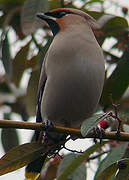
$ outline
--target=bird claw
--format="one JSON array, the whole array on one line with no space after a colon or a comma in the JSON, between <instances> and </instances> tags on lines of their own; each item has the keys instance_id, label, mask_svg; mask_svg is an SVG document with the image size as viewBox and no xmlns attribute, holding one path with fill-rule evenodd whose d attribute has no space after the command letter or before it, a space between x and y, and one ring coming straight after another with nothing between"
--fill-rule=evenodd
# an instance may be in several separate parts
<instances>
[{"instance_id":1,"label":"bird claw","mask_svg":"<svg viewBox=\"0 0 129 180\"><path fill-rule=\"evenodd\" d=\"M45 122L46 130L44 134L44 142L45 142L49 145L57 144L61 141L64 141L66 139L66 135L64 134L60 134L56 132L51 132L50 129L53 129L55 126L53 122L49 120L46 120Z\"/></svg>"},{"instance_id":2,"label":"bird claw","mask_svg":"<svg viewBox=\"0 0 129 180\"><path fill-rule=\"evenodd\" d=\"M94 139L95 145L97 143L97 139L95 138L99 138L100 140L100 145L102 142L102 140L105 133L104 129L98 127L94 127L96 128L93 128L93 131L95 135Z\"/></svg>"},{"instance_id":3,"label":"bird claw","mask_svg":"<svg viewBox=\"0 0 129 180\"><path fill-rule=\"evenodd\" d=\"M54 123L50 120L47 119L45 122L46 131L51 128L54 128L55 127Z\"/></svg>"},{"instance_id":4,"label":"bird claw","mask_svg":"<svg viewBox=\"0 0 129 180\"><path fill-rule=\"evenodd\" d=\"M43 136L43 142L48 145L50 144L50 145L54 143L55 143L55 139L50 135L50 129L54 128L55 127L54 123L50 120L47 119L44 124L45 124L45 127L46 129Z\"/></svg>"}]
</instances>

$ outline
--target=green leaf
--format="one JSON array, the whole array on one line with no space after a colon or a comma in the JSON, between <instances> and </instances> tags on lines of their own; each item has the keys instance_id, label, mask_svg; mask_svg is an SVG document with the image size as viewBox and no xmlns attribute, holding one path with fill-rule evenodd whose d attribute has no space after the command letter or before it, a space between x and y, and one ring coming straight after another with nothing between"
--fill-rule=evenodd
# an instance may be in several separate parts
<instances>
[{"instance_id":1,"label":"green leaf","mask_svg":"<svg viewBox=\"0 0 129 180\"><path fill-rule=\"evenodd\" d=\"M80 10L82 10L87 13L95 19L98 20L104 13L103 12L93 11L86 11L88 10L83 8Z\"/></svg>"},{"instance_id":2,"label":"green leaf","mask_svg":"<svg viewBox=\"0 0 129 180\"><path fill-rule=\"evenodd\" d=\"M111 180L113 177L114 179L114 177L116 173L118 168L117 163L115 163L113 164L108 167L102 172L97 176L93 179L96 180L101 180L99 179L106 180Z\"/></svg>"},{"instance_id":3,"label":"green leaf","mask_svg":"<svg viewBox=\"0 0 129 180\"><path fill-rule=\"evenodd\" d=\"M2 49L2 60L6 73L9 80L11 80L12 74L12 62L10 50L10 45L8 37L8 32L6 32L5 35L5 39L3 40Z\"/></svg>"},{"instance_id":4,"label":"green leaf","mask_svg":"<svg viewBox=\"0 0 129 180\"><path fill-rule=\"evenodd\" d=\"M81 127L81 133L84 138L93 128L97 126L99 122L103 120L107 115L108 114L102 114L104 115L100 114L96 114L94 115L90 118L86 119L83 123Z\"/></svg>"},{"instance_id":5,"label":"green leaf","mask_svg":"<svg viewBox=\"0 0 129 180\"><path fill-rule=\"evenodd\" d=\"M61 4L59 0L53 0L49 1L50 5L50 9L56 9L61 7ZM73 3L69 3L65 6L67 6L67 8L73 8L78 9Z\"/></svg>"},{"instance_id":6,"label":"green leaf","mask_svg":"<svg viewBox=\"0 0 129 180\"><path fill-rule=\"evenodd\" d=\"M108 22L104 25L103 29L104 27L104 30L108 31L106 30L111 31L113 29L118 30L118 31L122 29L123 28L128 28L128 23L126 19L125 18L116 16L117 17L114 17L107 21Z\"/></svg>"},{"instance_id":7,"label":"green leaf","mask_svg":"<svg viewBox=\"0 0 129 180\"><path fill-rule=\"evenodd\" d=\"M74 159L78 157L78 155L71 153L67 155L66 155L61 162L58 168L57 174L57 178L61 175L59 174L63 174L62 173L71 163ZM71 180L86 180L86 167L84 162L70 175L68 179Z\"/></svg>"},{"instance_id":8,"label":"green leaf","mask_svg":"<svg viewBox=\"0 0 129 180\"><path fill-rule=\"evenodd\" d=\"M39 20L36 16L36 14L42 12L42 13L48 11L49 9L49 5L48 0L26 0L23 6L23 8L21 14L21 20L22 30L25 35L31 34L32 33L36 31L39 27L43 26L43 24L44 22Z\"/></svg>"},{"instance_id":9,"label":"green leaf","mask_svg":"<svg viewBox=\"0 0 129 180\"><path fill-rule=\"evenodd\" d=\"M10 106L10 107L13 113L14 112L18 114L21 115L23 121L27 121L29 117L28 118L28 114L26 110L25 101L25 96L22 96L18 97L14 103L6 103L6 105ZM6 119L8 119L7 117Z\"/></svg>"},{"instance_id":10,"label":"green leaf","mask_svg":"<svg viewBox=\"0 0 129 180\"><path fill-rule=\"evenodd\" d=\"M16 129L11 129L13 128L7 129L9 128L4 128L3 130L2 128L1 136L2 144L4 148L5 153L6 152L13 148L14 147L19 145L19 141L18 136Z\"/></svg>"},{"instance_id":11,"label":"green leaf","mask_svg":"<svg viewBox=\"0 0 129 180\"><path fill-rule=\"evenodd\" d=\"M102 144L98 143L97 143L91 147L87 149L84 153L80 155L72 161L64 171L59 175L58 180L64 180L68 179L68 178L76 169L77 168L86 160L89 156L99 148L103 146L108 142L106 141L102 142Z\"/></svg>"},{"instance_id":12,"label":"green leaf","mask_svg":"<svg viewBox=\"0 0 129 180\"><path fill-rule=\"evenodd\" d=\"M106 180L121 180L125 179L123 180L128 180L129 174L129 159L127 158L123 159L122 158L120 162L124 162L124 164L128 167L122 168L119 169L118 162L119 161L115 162L108 167L100 174L96 177L95 178L94 180L101 180L99 179ZM118 170L118 174L117 172Z\"/></svg>"},{"instance_id":13,"label":"green leaf","mask_svg":"<svg viewBox=\"0 0 129 180\"><path fill-rule=\"evenodd\" d=\"M0 0L0 4L7 5L16 4L20 4L24 2L24 0L20 0L16 1L18 0L13 0L13 3L12 0Z\"/></svg>"},{"instance_id":14,"label":"green leaf","mask_svg":"<svg viewBox=\"0 0 129 180\"><path fill-rule=\"evenodd\" d=\"M0 92L5 93L3 94L7 93L11 93L10 87L9 86L7 82L3 81L4 82L0 82ZM2 80L2 77L1 78ZM3 76L3 78L4 78L4 77Z\"/></svg>"},{"instance_id":15,"label":"green leaf","mask_svg":"<svg viewBox=\"0 0 129 180\"><path fill-rule=\"evenodd\" d=\"M106 106L111 105L111 97L114 103L115 102L119 101L122 96L128 87L129 83L129 60L128 56L129 52L129 47L121 59L118 63L116 68L111 75L106 81L104 87L101 100L102 105Z\"/></svg>"},{"instance_id":16,"label":"green leaf","mask_svg":"<svg viewBox=\"0 0 129 180\"><path fill-rule=\"evenodd\" d=\"M105 15L101 16L99 20L98 21L98 22L103 30L105 32L106 36L115 36L115 37L119 35L115 32L121 33L123 30L124 32L127 27L128 29L128 23L126 19L122 17L117 16L108 14L103 14Z\"/></svg>"},{"instance_id":17,"label":"green leaf","mask_svg":"<svg viewBox=\"0 0 129 180\"><path fill-rule=\"evenodd\" d=\"M104 0L91 0L87 2L86 1L85 6L86 6L90 4L96 3L100 3L100 4L104 3ZM85 0L84 1L85 3Z\"/></svg>"},{"instance_id":18,"label":"green leaf","mask_svg":"<svg viewBox=\"0 0 129 180\"><path fill-rule=\"evenodd\" d=\"M33 68L31 69L36 68L38 60L37 61L38 57L37 59L38 55L37 55L35 56L34 56L29 60L26 61L26 67L27 69L31 68Z\"/></svg>"},{"instance_id":19,"label":"green leaf","mask_svg":"<svg viewBox=\"0 0 129 180\"><path fill-rule=\"evenodd\" d=\"M27 89L27 93L25 102L26 102L27 111L29 114L30 115L35 115L36 111L37 94L37 93L39 81L40 72L44 58L51 43L53 38L49 37L48 40L47 44L43 47L42 46L42 50L40 50L38 55L35 57L34 58L35 60L36 58L37 64L40 68L39 70L33 71L32 70L31 76L29 80L28 86ZM30 60L30 64L33 61L33 58ZM28 60L27 62L27 68L28 66Z\"/></svg>"},{"instance_id":20,"label":"green leaf","mask_svg":"<svg viewBox=\"0 0 129 180\"><path fill-rule=\"evenodd\" d=\"M122 144L113 149L111 153L110 152L102 162L100 166L97 171L95 180L99 180L99 179L101 176L104 170L105 170L113 164L122 159L128 146L128 143L123 143L125 144ZM112 168L109 168L106 173L106 174L110 174L111 176L111 171L113 174L116 169L113 165L114 170L112 172ZM104 175L105 177L105 174Z\"/></svg>"},{"instance_id":21,"label":"green leaf","mask_svg":"<svg viewBox=\"0 0 129 180\"><path fill-rule=\"evenodd\" d=\"M32 71L31 76L29 80L28 86L27 88L27 92L25 100L27 111L28 112L30 116L34 116L36 112L36 108L37 96L38 85L39 83L40 71L38 70L34 71Z\"/></svg>"},{"instance_id":22,"label":"green leaf","mask_svg":"<svg viewBox=\"0 0 129 180\"><path fill-rule=\"evenodd\" d=\"M0 176L5 174L16 170L23 167L24 166L33 161L39 158L41 155L43 151L43 145L40 143L35 142L33 143L29 143L18 146L14 148L5 154L0 160Z\"/></svg>"},{"instance_id":23,"label":"green leaf","mask_svg":"<svg viewBox=\"0 0 129 180\"><path fill-rule=\"evenodd\" d=\"M22 77L24 71L27 67L26 65L28 52L29 50L30 43L31 42L27 43L28 44L20 49L20 50L16 55L13 61L13 72L12 81L16 84L14 85L19 86L20 81Z\"/></svg>"},{"instance_id":24,"label":"green leaf","mask_svg":"<svg viewBox=\"0 0 129 180\"><path fill-rule=\"evenodd\" d=\"M50 9L56 9L60 7L60 2L57 0L52 0L48 3L50 3Z\"/></svg>"},{"instance_id":25,"label":"green leaf","mask_svg":"<svg viewBox=\"0 0 129 180\"><path fill-rule=\"evenodd\" d=\"M119 172L117 174L115 178L115 180L129 180L129 158L125 158L127 159L122 159L122 164L123 162L126 166L126 168L119 168Z\"/></svg>"}]
</instances>

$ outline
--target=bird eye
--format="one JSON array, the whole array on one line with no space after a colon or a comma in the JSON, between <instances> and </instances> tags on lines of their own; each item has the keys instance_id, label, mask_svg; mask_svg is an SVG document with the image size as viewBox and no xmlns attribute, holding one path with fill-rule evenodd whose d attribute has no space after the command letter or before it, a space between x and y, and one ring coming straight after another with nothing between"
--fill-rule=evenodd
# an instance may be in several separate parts
<instances>
[{"instance_id":1,"label":"bird eye","mask_svg":"<svg viewBox=\"0 0 129 180\"><path fill-rule=\"evenodd\" d=\"M66 15L68 13L64 11L63 11L59 13L61 14L60 15L61 17Z\"/></svg>"}]
</instances>

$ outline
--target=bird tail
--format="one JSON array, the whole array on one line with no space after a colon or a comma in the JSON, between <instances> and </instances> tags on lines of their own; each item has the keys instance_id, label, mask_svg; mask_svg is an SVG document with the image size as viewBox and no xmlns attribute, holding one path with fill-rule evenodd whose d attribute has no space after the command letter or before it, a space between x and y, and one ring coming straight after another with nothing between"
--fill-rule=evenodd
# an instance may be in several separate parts
<instances>
[{"instance_id":1,"label":"bird tail","mask_svg":"<svg viewBox=\"0 0 129 180\"><path fill-rule=\"evenodd\" d=\"M44 155L40 157L34 161L33 161L27 165L26 169L25 170L25 176L27 180L36 180L39 176L45 160L47 156L47 154L44 154Z\"/></svg>"}]
</instances>

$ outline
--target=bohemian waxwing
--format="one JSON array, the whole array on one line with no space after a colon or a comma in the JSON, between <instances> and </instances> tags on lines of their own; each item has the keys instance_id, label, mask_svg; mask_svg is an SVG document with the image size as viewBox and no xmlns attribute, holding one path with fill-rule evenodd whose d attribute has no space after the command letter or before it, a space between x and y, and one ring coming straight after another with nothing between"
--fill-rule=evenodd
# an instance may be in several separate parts
<instances>
[{"instance_id":1,"label":"bohemian waxwing","mask_svg":"<svg viewBox=\"0 0 129 180\"><path fill-rule=\"evenodd\" d=\"M105 74L104 61L102 50L98 44L92 31L92 29L97 29L98 25L94 19L86 13L76 9L62 8L45 13L39 13L37 16L44 21L46 21L50 27L54 36L53 42L51 44L43 62L41 74L39 84L38 96L37 115L36 122L46 122L47 120L51 121L54 125L66 126L74 128L79 128L83 121L88 118L94 113L99 102L103 87ZM43 162L47 155L41 158L36 161L31 163L27 166L26 171L39 173L43 164ZM56 134L51 134L58 142L61 136ZM37 140L39 136L37 132ZM27 178L29 173L26 173Z\"/></svg>"}]
</instances>

